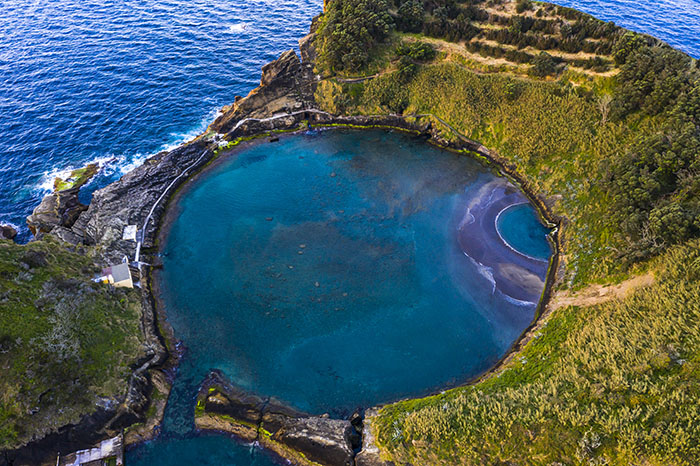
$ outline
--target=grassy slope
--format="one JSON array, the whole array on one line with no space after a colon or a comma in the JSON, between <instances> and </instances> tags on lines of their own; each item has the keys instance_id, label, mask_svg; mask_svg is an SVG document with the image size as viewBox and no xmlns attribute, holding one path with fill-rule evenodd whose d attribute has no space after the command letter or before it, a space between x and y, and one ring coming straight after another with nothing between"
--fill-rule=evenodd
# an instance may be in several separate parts
<instances>
[{"instance_id":1,"label":"grassy slope","mask_svg":"<svg viewBox=\"0 0 700 466\"><path fill-rule=\"evenodd\" d=\"M616 121L605 120L600 104L606 94L616 93L615 69L599 74L569 69L555 78L537 79L522 76L529 65L487 66L450 46L439 47L437 58L403 74L396 71L402 64L392 53L396 43L415 41L421 35L393 33L388 47L379 46L369 74L381 71L381 77L362 83L347 83L332 77L320 84L316 99L327 111L352 114L402 113L407 114L432 113L515 164L533 190L554 202L553 211L570 221L564 232L564 260L567 272L559 287L582 288L593 282L615 282L641 269L653 269L657 283L626 299L586 308L566 308L554 311L541 334L497 377L434 397L397 403L383 408L374 422L375 436L384 456L400 464L578 464L692 464L700 455L700 336L698 307L700 268L697 240L669 250L662 257L624 269L615 255L628 245L613 215L603 183L611 162L641 134L652 134L665 124L665 117L637 113Z\"/></svg>"},{"instance_id":2,"label":"grassy slope","mask_svg":"<svg viewBox=\"0 0 700 466\"><path fill-rule=\"evenodd\" d=\"M134 290L117 290L91 283L90 279L98 272L89 257L69 251L62 243L47 239L22 246L3 240L0 244L0 450L14 448L33 438L69 423L78 422L83 415L93 412L100 398L124 397L130 372L129 368L142 354L139 294Z\"/></svg>"},{"instance_id":3,"label":"grassy slope","mask_svg":"<svg viewBox=\"0 0 700 466\"><path fill-rule=\"evenodd\" d=\"M377 439L387 456L398 463L425 464L554 464L692 464L700 455L700 316L700 242L692 241L686 246L676 247L654 263L657 282L625 299L586 308L569 307L555 312L539 335L500 374L473 386L452 390L436 397L400 402L383 408L375 423Z\"/></svg>"}]
</instances>

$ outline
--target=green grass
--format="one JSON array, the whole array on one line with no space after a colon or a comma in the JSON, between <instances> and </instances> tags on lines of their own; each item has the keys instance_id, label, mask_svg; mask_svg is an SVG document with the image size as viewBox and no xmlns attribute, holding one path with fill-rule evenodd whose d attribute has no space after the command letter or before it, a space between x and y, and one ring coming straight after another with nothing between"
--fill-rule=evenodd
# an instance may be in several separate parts
<instances>
[{"instance_id":1,"label":"green grass","mask_svg":"<svg viewBox=\"0 0 700 466\"><path fill-rule=\"evenodd\" d=\"M0 449L13 448L64 425L78 422L83 415L93 412L99 399L124 397L131 366L143 353L140 326L140 298L137 290L119 290L92 283L90 279L98 272L89 257L69 251L62 243L49 239L22 245L0 240L0 371Z\"/></svg>"},{"instance_id":2,"label":"green grass","mask_svg":"<svg viewBox=\"0 0 700 466\"><path fill-rule=\"evenodd\" d=\"M451 390L439 396L401 402L382 408L373 425L377 441L386 456L399 464L495 464L548 465L557 462L565 464L668 464L691 465L700 455L700 303L700 241L694 240L685 246L675 247L652 264L657 280L651 287L641 289L626 299L585 308L569 307L555 311L541 332L499 374L473 386Z\"/></svg>"},{"instance_id":3,"label":"green grass","mask_svg":"<svg viewBox=\"0 0 700 466\"><path fill-rule=\"evenodd\" d=\"M54 191L61 191L74 188L79 188L85 184L98 172L99 168L97 164L90 164L85 167L71 171L69 175L65 180L57 177L54 182Z\"/></svg>"}]
</instances>

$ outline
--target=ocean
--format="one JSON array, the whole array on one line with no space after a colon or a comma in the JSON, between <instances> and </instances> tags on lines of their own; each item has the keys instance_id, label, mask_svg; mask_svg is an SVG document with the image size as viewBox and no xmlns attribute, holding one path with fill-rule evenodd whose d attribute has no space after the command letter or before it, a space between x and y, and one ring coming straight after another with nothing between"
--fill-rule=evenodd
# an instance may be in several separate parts
<instances>
[{"instance_id":1,"label":"ocean","mask_svg":"<svg viewBox=\"0 0 700 466\"><path fill-rule=\"evenodd\" d=\"M235 95L244 95L259 82L261 66L297 44L297 40L307 32L311 18L322 10L322 0L197 0L193 1L171 0L62 0L49 2L36 0L5 0L0 3L0 175L0 222L9 222L19 227L21 242L31 239L25 220L44 195L51 190L54 177L97 160L105 167L81 195L87 203L93 190L110 183L154 153L177 146L202 131L222 106L233 102ZM631 29L655 35L695 57L700 57L700 0L639 1L627 0L560 0L562 5L578 8Z\"/></svg>"}]
</instances>

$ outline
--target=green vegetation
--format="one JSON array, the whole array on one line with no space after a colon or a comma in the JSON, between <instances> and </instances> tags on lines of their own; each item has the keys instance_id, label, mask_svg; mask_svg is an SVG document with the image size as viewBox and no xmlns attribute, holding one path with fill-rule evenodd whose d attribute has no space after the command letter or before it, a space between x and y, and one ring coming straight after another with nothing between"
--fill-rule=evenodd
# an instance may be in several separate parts
<instances>
[{"instance_id":1,"label":"green vegetation","mask_svg":"<svg viewBox=\"0 0 700 466\"><path fill-rule=\"evenodd\" d=\"M499 374L473 386L452 390L438 396L401 402L383 408L374 422L378 443L396 464L574 464L649 465L692 464L700 457L700 289L700 241L694 240L684 246L672 248L652 266L658 280L653 286L639 290L627 299L585 308L570 307L556 311L542 330Z\"/></svg>"},{"instance_id":2,"label":"green vegetation","mask_svg":"<svg viewBox=\"0 0 700 466\"><path fill-rule=\"evenodd\" d=\"M387 36L392 25L391 17L388 13L388 5L386 0L336 0L329 3L328 8L321 20L317 45L320 51L321 66L331 70L363 69L368 63L372 49Z\"/></svg>"},{"instance_id":3,"label":"green vegetation","mask_svg":"<svg viewBox=\"0 0 700 466\"><path fill-rule=\"evenodd\" d=\"M99 166L93 163L79 169L72 170L68 177L65 180L57 177L54 181L54 191L61 191L73 188L79 188L88 182L99 170Z\"/></svg>"},{"instance_id":4,"label":"green vegetation","mask_svg":"<svg viewBox=\"0 0 700 466\"><path fill-rule=\"evenodd\" d=\"M437 46L449 51L448 42L428 43L414 40L416 36L393 32L389 42L397 44L378 78L363 82L347 83L329 78L318 86L317 103L331 113L360 114L396 113L437 115L468 137L496 150L508 163L512 163L536 192L558 200L553 209L572 223L564 235L568 286L576 287L629 274L630 267L700 233L698 222L698 103L700 87L694 61L687 56L646 37L624 31L581 14L544 4L531 4L554 24L571 28L567 36L609 41L610 56L598 57L610 66L618 65L612 77L576 72L556 51L540 53L533 58L528 74L532 79L508 72L478 74L447 54L436 60L429 51ZM477 2L424 2L426 25L437 12L458 19L465 9L478 10ZM519 24L517 15L500 16L490 12L488 17L494 24ZM529 12L530 29L543 29ZM483 21L474 18L470 23L484 26ZM481 12L465 17L482 18ZM547 77L551 75L560 75L556 82ZM456 137L445 131L444 137Z\"/></svg>"},{"instance_id":5,"label":"green vegetation","mask_svg":"<svg viewBox=\"0 0 700 466\"><path fill-rule=\"evenodd\" d=\"M413 118L428 118L445 139L458 137L434 117L445 121L460 133L494 150L502 161L520 173L529 190L546 197L554 214L568 219L562 234L564 276L556 286L576 290L594 284L615 282L642 271L654 271L656 282L626 298L583 308L571 307L554 310L540 334L496 377L434 397L397 403L383 408L372 424L383 455L397 464L693 464L700 455L700 307L700 156L700 77L695 60L649 37L629 32L571 9L536 2L397 0L387 11L396 27L383 44L374 44L386 65L373 80L349 83L333 78L333 68L322 68L326 78L317 88L317 102L324 110L340 114L400 113ZM418 57L427 46L436 51L435 56Z\"/></svg>"},{"instance_id":6,"label":"green vegetation","mask_svg":"<svg viewBox=\"0 0 700 466\"><path fill-rule=\"evenodd\" d=\"M16 448L30 440L70 423L78 422L82 416L92 413L100 400L125 397L131 366L143 355L140 325L140 299L137 291L118 289L92 283L90 279L99 272L87 256L73 252L64 245L50 238L20 246L6 240L0 241L0 387L0 450Z\"/></svg>"}]
</instances>

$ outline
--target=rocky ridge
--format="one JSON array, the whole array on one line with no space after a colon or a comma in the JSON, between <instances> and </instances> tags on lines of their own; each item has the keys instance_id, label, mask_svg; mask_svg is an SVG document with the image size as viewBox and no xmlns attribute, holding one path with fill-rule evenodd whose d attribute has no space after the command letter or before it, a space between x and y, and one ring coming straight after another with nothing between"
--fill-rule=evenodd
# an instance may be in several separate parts
<instances>
[{"instance_id":1,"label":"rocky ridge","mask_svg":"<svg viewBox=\"0 0 700 466\"><path fill-rule=\"evenodd\" d=\"M214 371L204 381L197 397L197 404L195 410L195 424L199 429L229 432L247 441L255 442L275 452L284 458L302 466L353 466L354 448L359 447L360 437L349 420L330 419L326 416L309 416L284 405L273 399L263 399L239 389L226 380L221 373Z\"/></svg>"}]
</instances>

